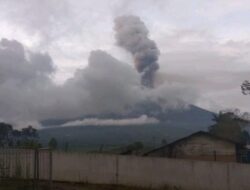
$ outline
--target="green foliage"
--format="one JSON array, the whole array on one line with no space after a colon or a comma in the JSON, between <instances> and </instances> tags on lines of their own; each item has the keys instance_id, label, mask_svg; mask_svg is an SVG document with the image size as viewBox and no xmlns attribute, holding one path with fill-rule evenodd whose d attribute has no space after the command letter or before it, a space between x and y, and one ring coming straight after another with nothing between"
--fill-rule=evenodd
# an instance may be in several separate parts
<instances>
[{"instance_id":1,"label":"green foliage","mask_svg":"<svg viewBox=\"0 0 250 190\"><path fill-rule=\"evenodd\" d=\"M0 125L0 146L5 146L3 145L8 144L9 140L10 139L13 128L10 124L5 123L1 122Z\"/></svg>"},{"instance_id":2,"label":"green foliage","mask_svg":"<svg viewBox=\"0 0 250 190\"><path fill-rule=\"evenodd\" d=\"M241 90L244 95L249 95L250 93L250 82L247 80L246 80L242 83L241 88Z\"/></svg>"},{"instance_id":3,"label":"green foliage","mask_svg":"<svg viewBox=\"0 0 250 190\"><path fill-rule=\"evenodd\" d=\"M69 142L66 141L64 144L63 150L66 152L70 151L69 150Z\"/></svg>"},{"instance_id":4,"label":"green foliage","mask_svg":"<svg viewBox=\"0 0 250 190\"><path fill-rule=\"evenodd\" d=\"M135 142L127 146L127 150L135 151L138 150L143 149L144 146L142 142L136 141L138 142Z\"/></svg>"},{"instance_id":5,"label":"green foliage","mask_svg":"<svg viewBox=\"0 0 250 190\"><path fill-rule=\"evenodd\" d=\"M26 137L27 138L34 138L38 137L37 130L32 127L33 126L28 126L27 128L23 128L21 132L22 136Z\"/></svg>"},{"instance_id":6,"label":"green foliage","mask_svg":"<svg viewBox=\"0 0 250 190\"><path fill-rule=\"evenodd\" d=\"M136 141L138 142L135 142L131 144L126 147L126 152L125 150L124 154L138 154L140 150L141 151L144 147L144 146L142 142Z\"/></svg>"},{"instance_id":7,"label":"green foliage","mask_svg":"<svg viewBox=\"0 0 250 190\"><path fill-rule=\"evenodd\" d=\"M221 112L217 115L214 115L214 119L213 119L216 123L213 125L209 127L209 132L214 135L220 137L224 138L240 143L246 143L248 140L249 142L249 137L250 137L247 131L243 131L244 126L249 123L248 122L248 121L238 117L235 113L231 112Z\"/></svg>"},{"instance_id":8,"label":"green foliage","mask_svg":"<svg viewBox=\"0 0 250 190\"><path fill-rule=\"evenodd\" d=\"M0 147L22 147L33 148L37 148L41 147L41 146L38 141L38 135L37 130L30 126L27 127L22 129L21 131L13 129L12 125L5 123L0 123Z\"/></svg>"},{"instance_id":9,"label":"green foliage","mask_svg":"<svg viewBox=\"0 0 250 190\"><path fill-rule=\"evenodd\" d=\"M242 141L248 144L250 143L250 136L248 132L244 130L243 130L241 134L241 137Z\"/></svg>"},{"instance_id":10,"label":"green foliage","mask_svg":"<svg viewBox=\"0 0 250 190\"><path fill-rule=\"evenodd\" d=\"M163 146L168 144L166 139L165 138L161 140L161 145Z\"/></svg>"},{"instance_id":11,"label":"green foliage","mask_svg":"<svg viewBox=\"0 0 250 190\"><path fill-rule=\"evenodd\" d=\"M58 144L56 139L55 138L51 138L48 144L48 147L54 150L57 149Z\"/></svg>"},{"instance_id":12,"label":"green foliage","mask_svg":"<svg viewBox=\"0 0 250 190\"><path fill-rule=\"evenodd\" d=\"M30 139L24 139L21 141L19 141L18 145L15 147L30 148L40 148L43 146L37 141L39 140L34 139L36 140Z\"/></svg>"}]
</instances>

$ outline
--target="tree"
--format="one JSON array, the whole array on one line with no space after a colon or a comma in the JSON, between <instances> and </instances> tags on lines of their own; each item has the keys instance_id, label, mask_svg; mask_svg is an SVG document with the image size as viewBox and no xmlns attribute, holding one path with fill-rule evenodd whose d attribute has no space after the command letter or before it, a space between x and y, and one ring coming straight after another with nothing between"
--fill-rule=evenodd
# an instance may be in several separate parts
<instances>
[{"instance_id":1,"label":"tree","mask_svg":"<svg viewBox=\"0 0 250 190\"><path fill-rule=\"evenodd\" d=\"M166 139L164 137L161 141L161 145L163 146L168 144Z\"/></svg>"},{"instance_id":2,"label":"tree","mask_svg":"<svg viewBox=\"0 0 250 190\"><path fill-rule=\"evenodd\" d=\"M30 126L27 127L22 129L21 131L13 129L12 125L5 123L1 122L0 125L0 146L4 146L15 147L15 146L20 147L34 148L41 147L41 146L38 141L38 137L37 130Z\"/></svg>"},{"instance_id":3,"label":"tree","mask_svg":"<svg viewBox=\"0 0 250 190\"><path fill-rule=\"evenodd\" d=\"M69 142L67 140L64 144L64 148L63 146L65 152L68 152L69 148Z\"/></svg>"},{"instance_id":4,"label":"tree","mask_svg":"<svg viewBox=\"0 0 250 190\"><path fill-rule=\"evenodd\" d=\"M13 130L12 133L13 137L16 138L20 138L22 136L21 131L17 130Z\"/></svg>"},{"instance_id":5,"label":"tree","mask_svg":"<svg viewBox=\"0 0 250 190\"><path fill-rule=\"evenodd\" d=\"M22 134L24 138L37 138L38 137L37 130L31 126L29 126L27 127L22 129L21 134Z\"/></svg>"},{"instance_id":6,"label":"tree","mask_svg":"<svg viewBox=\"0 0 250 190\"><path fill-rule=\"evenodd\" d=\"M58 146L57 140L55 138L51 138L48 144L49 148L53 149L53 150L57 149L57 144Z\"/></svg>"},{"instance_id":7,"label":"tree","mask_svg":"<svg viewBox=\"0 0 250 190\"><path fill-rule=\"evenodd\" d=\"M8 145L9 141L11 137L11 134L13 129L12 125L5 123L1 122L0 125L0 146L3 146Z\"/></svg>"},{"instance_id":8,"label":"tree","mask_svg":"<svg viewBox=\"0 0 250 190\"><path fill-rule=\"evenodd\" d=\"M243 130L241 136L243 137L241 137L244 143L245 141L247 145L248 144L250 143L250 136L248 132L244 130L244 132Z\"/></svg>"},{"instance_id":9,"label":"tree","mask_svg":"<svg viewBox=\"0 0 250 190\"><path fill-rule=\"evenodd\" d=\"M144 146L142 142L136 141L138 142L135 142L127 146L126 149L128 152L137 152L142 149L144 148Z\"/></svg>"},{"instance_id":10,"label":"tree","mask_svg":"<svg viewBox=\"0 0 250 190\"><path fill-rule=\"evenodd\" d=\"M25 140L21 141L21 147L30 148L41 148L42 146L37 140L29 139L23 139Z\"/></svg>"},{"instance_id":11,"label":"tree","mask_svg":"<svg viewBox=\"0 0 250 190\"><path fill-rule=\"evenodd\" d=\"M219 114L214 116L213 120L215 121L215 124L209 127L209 132L214 135L220 137L224 138L240 143L246 143L248 139L248 135L247 131L243 131L244 126L249 123L248 122L248 121L244 119L241 118L234 113L232 112L219 112Z\"/></svg>"},{"instance_id":12,"label":"tree","mask_svg":"<svg viewBox=\"0 0 250 190\"><path fill-rule=\"evenodd\" d=\"M241 88L241 90L244 95L249 95L250 93L250 82L246 80L242 83Z\"/></svg>"},{"instance_id":13,"label":"tree","mask_svg":"<svg viewBox=\"0 0 250 190\"><path fill-rule=\"evenodd\" d=\"M37 130L31 126L27 126L29 127L24 128L20 131L16 130L13 131L13 135L15 138L16 142L16 146L18 146L28 148L41 148L42 146L39 142L38 137L39 139L38 133L37 135Z\"/></svg>"}]
</instances>

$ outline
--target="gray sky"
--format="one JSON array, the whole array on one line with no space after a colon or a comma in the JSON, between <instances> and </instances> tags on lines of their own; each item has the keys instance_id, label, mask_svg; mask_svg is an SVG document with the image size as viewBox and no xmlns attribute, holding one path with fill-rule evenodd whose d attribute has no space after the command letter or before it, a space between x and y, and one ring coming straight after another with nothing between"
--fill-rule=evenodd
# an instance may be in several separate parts
<instances>
[{"instance_id":1,"label":"gray sky","mask_svg":"<svg viewBox=\"0 0 250 190\"><path fill-rule=\"evenodd\" d=\"M39 74L33 78L43 82L52 78L50 88L57 89L69 82L68 79L73 77L76 82L75 72L79 69L84 72L88 66L88 58L92 50L102 49L125 64L133 68L132 57L128 52L117 46L115 41L114 20L117 16L133 14L140 17L147 27L150 33L150 38L155 41L161 53L159 60L158 82L166 84L159 90L161 94L178 92L181 98L213 111L230 108L238 108L244 111L250 111L250 97L241 95L240 84L246 79L250 79L250 24L248 20L250 16L250 1L244 0L192 0L188 1L182 0L76 0L0 0L0 38L5 38L9 40L17 40L31 56L36 53L41 58L37 58L40 65L36 70ZM72 105L72 110L80 113L82 110L74 110ZM177 90L170 87L179 86ZM35 108L29 108L37 110L38 104ZM2 67L7 68L6 72L9 72L8 67ZM44 111L38 110L39 114ZM0 83L1 81L1 70L0 72ZM88 78L82 80L93 80ZM24 72L29 72L27 68ZM134 103L136 98L132 98ZM129 73L133 75L137 73ZM182 90L178 90L180 86Z\"/></svg>"}]
</instances>

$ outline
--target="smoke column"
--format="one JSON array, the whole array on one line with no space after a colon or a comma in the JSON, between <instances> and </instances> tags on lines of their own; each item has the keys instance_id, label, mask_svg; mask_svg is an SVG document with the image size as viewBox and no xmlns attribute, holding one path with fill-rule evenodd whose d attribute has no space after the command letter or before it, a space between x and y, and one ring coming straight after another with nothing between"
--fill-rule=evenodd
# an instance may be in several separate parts
<instances>
[{"instance_id":1,"label":"smoke column","mask_svg":"<svg viewBox=\"0 0 250 190\"><path fill-rule=\"evenodd\" d=\"M160 53L154 41L150 40L148 37L148 31L144 23L140 19L139 17L135 16L120 16L115 19L115 23L116 39L119 46L124 48L132 54L134 58L134 63L136 68L138 72L142 74L141 79L141 84L147 87L152 88L154 85L154 76L156 71L158 70L159 66L157 62L158 61L158 57Z\"/></svg>"}]
</instances>

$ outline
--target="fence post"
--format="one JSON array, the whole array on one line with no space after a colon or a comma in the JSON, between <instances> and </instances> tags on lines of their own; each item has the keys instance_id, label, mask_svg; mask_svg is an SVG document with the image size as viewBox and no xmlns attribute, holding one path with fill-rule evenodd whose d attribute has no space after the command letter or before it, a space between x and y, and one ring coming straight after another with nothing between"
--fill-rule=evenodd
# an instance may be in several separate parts
<instances>
[{"instance_id":1,"label":"fence post","mask_svg":"<svg viewBox=\"0 0 250 190\"><path fill-rule=\"evenodd\" d=\"M116 185L118 185L119 181L119 155L116 155L115 166L116 172L115 170L116 174L115 172L115 176L116 180L115 178L116 182Z\"/></svg>"},{"instance_id":2,"label":"fence post","mask_svg":"<svg viewBox=\"0 0 250 190\"><path fill-rule=\"evenodd\" d=\"M33 190L37 189L36 188L36 182L37 178L36 180L37 176L37 155L36 151L37 153L36 149L33 149L34 153L33 168Z\"/></svg>"},{"instance_id":3,"label":"fence post","mask_svg":"<svg viewBox=\"0 0 250 190\"><path fill-rule=\"evenodd\" d=\"M34 150L34 177L33 188L34 190L37 189L39 181L39 151L36 147Z\"/></svg>"},{"instance_id":4,"label":"fence post","mask_svg":"<svg viewBox=\"0 0 250 190\"><path fill-rule=\"evenodd\" d=\"M40 172L39 169L40 171L39 162L40 162L39 159L39 150L37 147L36 151L37 157L37 164L36 162L37 166L37 187L39 184L40 175L39 177Z\"/></svg>"},{"instance_id":5,"label":"fence post","mask_svg":"<svg viewBox=\"0 0 250 190\"><path fill-rule=\"evenodd\" d=\"M216 151L213 151L214 159L215 162L217 159Z\"/></svg>"},{"instance_id":6,"label":"fence post","mask_svg":"<svg viewBox=\"0 0 250 190\"><path fill-rule=\"evenodd\" d=\"M52 190L52 186L53 174L53 156L52 149L49 149L49 189Z\"/></svg>"}]
</instances>

